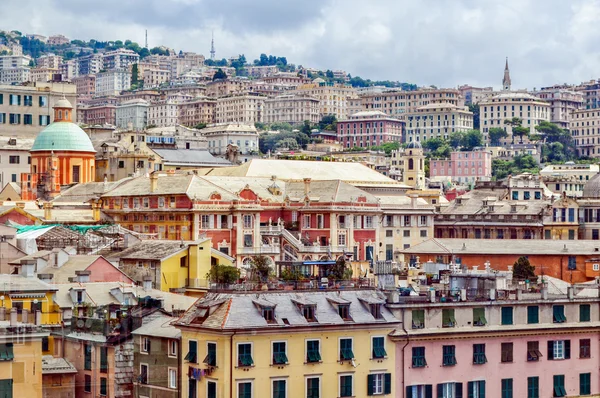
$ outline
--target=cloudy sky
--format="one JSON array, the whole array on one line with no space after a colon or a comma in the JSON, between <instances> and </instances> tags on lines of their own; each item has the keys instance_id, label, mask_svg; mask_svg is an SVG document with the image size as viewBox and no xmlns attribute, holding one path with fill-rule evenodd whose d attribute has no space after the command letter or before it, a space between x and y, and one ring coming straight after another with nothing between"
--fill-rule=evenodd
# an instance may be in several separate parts
<instances>
[{"instance_id":1,"label":"cloudy sky","mask_svg":"<svg viewBox=\"0 0 600 398\"><path fill-rule=\"evenodd\" d=\"M424 85L451 87L463 84L500 87L505 57L509 57L513 88L530 88L560 83L576 83L600 77L600 31L596 22L600 20L600 0L269 0L0 0L0 29L47 35L61 33L70 38L107 40L130 39L143 45L144 31L148 28L149 46L164 45L180 50L198 52L208 56L211 32L214 31L217 57L221 58L243 53L249 61L264 53L287 57L290 62L323 69L341 69L364 78L397 80Z\"/></svg>"}]
</instances>

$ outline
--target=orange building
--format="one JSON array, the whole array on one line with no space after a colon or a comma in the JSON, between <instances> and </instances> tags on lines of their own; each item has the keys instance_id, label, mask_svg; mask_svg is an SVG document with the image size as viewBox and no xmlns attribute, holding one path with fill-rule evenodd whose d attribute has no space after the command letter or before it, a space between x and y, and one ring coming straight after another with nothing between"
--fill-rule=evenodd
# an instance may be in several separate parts
<instances>
[{"instance_id":1,"label":"orange building","mask_svg":"<svg viewBox=\"0 0 600 398\"><path fill-rule=\"evenodd\" d=\"M62 186L77 183L84 183L94 181L95 165L95 150L87 134L78 126L72 120L73 109L69 101L63 98L54 105L54 121L38 134L30 151L31 155L30 173L23 173L21 176L22 200L34 200L38 198L50 199L58 195Z\"/></svg>"}]
</instances>

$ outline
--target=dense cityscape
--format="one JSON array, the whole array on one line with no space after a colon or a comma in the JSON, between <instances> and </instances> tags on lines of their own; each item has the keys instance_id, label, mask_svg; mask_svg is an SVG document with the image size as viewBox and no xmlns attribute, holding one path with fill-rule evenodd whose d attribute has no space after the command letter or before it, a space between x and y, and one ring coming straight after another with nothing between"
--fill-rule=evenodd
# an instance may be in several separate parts
<instances>
[{"instance_id":1,"label":"dense cityscape","mask_svg":"<svg viewBox=\"0 0 600 398\"><path fill-rule=\"evenodd\" d=\"M296 63L285 54L218 54L219 38L213 34L205 55L163 45L140 43L124 38L107 41L0 29L0 398L24 397L313 398L378 396L412 398L479 398L600 397L600 139L600 80L556 84L530 89L514 88L519 73L504 54L497 55L497 68L489 71L498 88L462 84L447 88L358 75L334 67L322 69Z\"/></svg>"}]
</instances>

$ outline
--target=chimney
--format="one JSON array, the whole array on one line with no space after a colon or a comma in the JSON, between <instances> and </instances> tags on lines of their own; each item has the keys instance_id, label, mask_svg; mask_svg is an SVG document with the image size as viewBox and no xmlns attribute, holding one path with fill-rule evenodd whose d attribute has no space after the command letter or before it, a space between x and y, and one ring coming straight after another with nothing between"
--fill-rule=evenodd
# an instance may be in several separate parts
<instances>
[{"instance_id":1,"label":"chimney","mask_svg":"<svg viewBox=\"0 0 600 398\"><path fill-rule=\"evenodd\" d=\"M523 293L521 288L517 288L516 293L516 300L518 301L522 300L522 293Z\"/></svg>"},{"instance_id":2,"label":"chimney","mask_svg":"<svg viewBox=\"0 0 600 398\"><path fill-rule=\"evenodd\" d=\"M417 203L418 195L416 194L411 194L409 195L411 202L411 208L415 208L417 207Z\"/></svg>"},{"instance_id":3,"label":"chimney","mask_svg":"<svg viewBox=\"0 0 600 398\"><path fill-rule=\"evenodd\" d=\"M42 323L42 312L40 310L36 310L35 315L35 325L40 326Z\"/></svg>"},{"instance_id":4,"label":"chimney","mask_svg":"<svg viewBox=\"0 0 600 398\"><path fill-rule=\"evenodd\" d=\"M490 301L494 301L496 298L496 290L497 289L493 288L489 290L489 297Z\"/></svg>"},{"instance_id":5,"label":"chimney","mask_svg":"<svg viewBox=\"0 0 600 398\"><path fill-rule=\"evenodd\" d=\"M574 288L573 286L569 286L568 288L567 286L567 296L569 300L573 300L574 298Z\"/></svg>"},{"instance_id":6,"label":"chimney","mask_svg":"<svg viewBox=\"0 0 600 398\"><path fill-rule=\"evenodd\" d=\"M11 308L10 313L10 326L13 327L17 326L17 316L18 316L16 308Z\"/></svg>"},{"instance_id":7,"label":"chimney","mask_svg":"<svg viewBox=\"0 0 600 398\"><path fill-rule=\"evenodd\" d=\"M152 277L148 275L143 277L143 281L142 286L143 284L143 290L147 292L152 290Z\"/></svg>"},{"instance_id":8,"label":"chimney","mask_svg":"<svg viewBox=\"0 0 600 398\"><path fill-rule=\"evenodd\" d=\"M543 300L547 300L548 298L548 289L547 284L544 283L541 289L541 297Z\"/></svg>"},{"instance_id":9,"label":"chimney","mask_svg":"<svg viewBox=\"0 0 600 398\"><path fill-rule=\"evenodd\" d=\"M51 220L52 218L52 212L53 204L49 202L45 202L44 204L43 202L44 215L44 219L47 220Z\"/></svg>"},{"instance_id":10,"label":"chimney","mask_svg":"<svg viewBox=\"0 0 600 398\"><path fill-rule=\"evenodd\" d=\"M27 324L25 323L29 323L28 320L29 311L25 308L24 309L23 307L21 316L22 320L22 323Z\"/></svg>"},{"instance_id":11,"label":"chimney","mask_svg":"<svg viewBox=\"0 0 600 398\"><path fill-rule=\"evenodd\" d=\"M35 260L23 260L25 261L21 261L21 275L24 277L30 278L34 276L35 270Z\"/></svg>"},{"instance_id":12,"label":"chimney","mask_svg":"<svg viewBox=\"0 0 600 398\"><path fill-rule=\"evenodd\" d=\"M49 274L42 273L44 274L38 274L38 278L42 281L48 283L52 283L53 278L54 274L49 273Z\"/></svg>"},{"instance_id":13,"label":"chimney","mask_svg":"<svg viewBox=\"0 0 600 398\"><path fill-rule=\"evenodd\" d=\"M305 178L303 179L304 183L304 192L305 196L308 196L310 192L310 188L311 178Z\"/></svg>"},{"instance_id":14,"label":"chimney","mask_svg":"<svg viewBox=\"0 0 600 398\"><path fill-rule=\"evenodd\" d=\"M5 321L6 313L6 308L2 306L1 308L0 306L0 321Z\"/></svg>"},{"instance_id":15,"label":"chimney","mask_svg":"<svg viewBox=\"0 0 600 398\"><path fill-rule=\"evenodd\" d=\"M94 221L100 221L101 217L101 204L98 202L93 202L92 205L93 217Z\"/></svg>"},{"instance_id":16,"label":"chimney","mask_svg":"<svg viewBox=\"0 0 600 398\"><path fill-rule=\"evenodd\" d=\"M85 283L90 282L90 279L91 271L84 270L82 271L75 271L76 277L76 282L81 283Z\"/></svg>"},{"instance_id":17,"label":"chimney","mask_svg":"<svg viewBox=\"0 0 600 398\"><path fill-rule=\"evenodd\" d=\"M171 177L175 175L175 170L173 169L169 169L171 170L166 170L167 177L168 176L170 176Z\"/></svg>"},{"instance_id":18,"label":"chimney","mask_svg":"<svg viewBox=\"0 0 600 398\"><path fill-rule=\"evenodd\" d=\"M155 192L157 189L158 179L158 175L154 173L152 173L149 178L150 180L150 192Z\"/></svg>"}]
</instances>

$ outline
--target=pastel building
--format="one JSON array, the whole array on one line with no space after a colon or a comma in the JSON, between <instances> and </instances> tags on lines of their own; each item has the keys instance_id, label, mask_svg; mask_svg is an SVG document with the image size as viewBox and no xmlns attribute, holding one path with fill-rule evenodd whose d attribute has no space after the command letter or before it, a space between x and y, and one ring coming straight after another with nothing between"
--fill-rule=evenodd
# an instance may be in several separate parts
<instances>
[{"instance_id":1,"label":"pastel building","mask_svg":"<svg viewBox=\"0 0 600 398\"><path fill-rule=\"evenodd\" d=\"M400 120L393 118L380 111L363 111L353 114L347 119L340 120L337 125L338 140L345 148L378 146L388 142L401 142L404 129L404 122Z\"/></svg>"},{"instance_id":2,"label":"pastel building","mask_svg":"<svg viewBox=\"0 0 600 398\"><path fill-rule=\"evenodd\" d=\"M449 159L430 159L430 178L441 177L448 177L453 181L460 183L473 183L477 180L486 181L490 181L492 174L492 154L488 151L483 150L481 151L463 152L457 151L452 152Z\"/></svg>"},{"instance_id":3,"label":"pastel building","mask_svg":"<svg viewBox=\"0 0 600 398\"><path fill-rule=\"evenodd\" d=\"M462 106L458 106L448 102L443 102L439 103L432 103L422 106L411 112L405 114L406 127L405 142L417 141L421 142L432 138L443 138L447 139L452 132L465 132L473 129L473 113L469 111L467 107Z\"/></svg>"}]
</instances>

